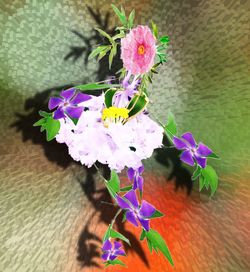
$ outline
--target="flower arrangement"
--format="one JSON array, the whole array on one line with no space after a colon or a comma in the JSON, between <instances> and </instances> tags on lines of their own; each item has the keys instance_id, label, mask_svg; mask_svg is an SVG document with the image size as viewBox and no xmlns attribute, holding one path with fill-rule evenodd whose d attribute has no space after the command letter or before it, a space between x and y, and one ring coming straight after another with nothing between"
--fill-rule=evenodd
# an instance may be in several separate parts
<instances>
[{"instance_id":1,"label":"flower arrangement","mask_svg":"<svg viewBox=\"0 0 250 272\"><path fill-rule=\"evenodd\" d=\"M117 213L109 226L103 238L102 254L101 258L106 266L113 265L125 265L118 256L124 256L125 252L122 248L122 244L119 240L131 244L125 236L114 229L114 224L119 214L123 212L123 220L128 222L141 229L140 241L146 239L150 251L161 252L173 266L173 261L166 243L159 233L150 227L150 220L162 217L163 213L157 210L154 206L143 199L143 186L144 180L142 175L144 170L142 160L150 158L155 148L163 147L163 139L164 133L171 144L170 148L175 148L182 151L180 158L182 162L195 168L191 180L199 179L200 190L211 187L211 196L215 193L218 183L218 178L216 172L206 161L211 158L216 159L220 158L211 149L201 142L197 144L192 134L187 132L177 137L177 128L173 114L169 112L167 123L163 124L151 118L147 108L149 102L148 85L152 83L153 78L160 66L164 64L167 60L166 50L169 43L169 36L159 36L156 24L152 22L152 28L145 26L133 26L135 14L134 10L126 17L125 11L111 5L122 25L116 28L116 34L112 36L100 29L95 29L108 41L109 45L100 45L93 50L89 57L100 59L109 54L109 68L111 68L114 57L120 48L123 65L122 69L117 72L119 79L109 79L105 81L75 86L60 93L60 97L50 97L48 105L50 112L40 111L41 119L33 125L41 127L41 131L46 131L47 140L49 141L55 138L57 142L67 144L69 153L73 159L88 167L96 166L96 162L107 165L112 173L109 180L103 178L104 182L118 209ZM127 174L130 185L122 188L118 175L123 169L127 169ZM96 95L95 91L99 91L99 95Z\"/></svg>"}]
</instances>

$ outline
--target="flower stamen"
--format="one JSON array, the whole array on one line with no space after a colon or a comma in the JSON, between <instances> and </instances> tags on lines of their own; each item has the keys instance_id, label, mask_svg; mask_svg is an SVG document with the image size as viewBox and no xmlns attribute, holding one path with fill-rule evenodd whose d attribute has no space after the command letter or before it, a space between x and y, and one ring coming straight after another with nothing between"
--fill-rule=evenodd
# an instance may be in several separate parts
<instances>
[{"instance_id":1,"label":"flower stamen","mask_svg":"<svg viewBox=\"0 0 250 272\"><path fill-rule=\"evenodd\" d=\"M108 108L103 109L102 115L102 119L104 123L105 126L108 127L109 123L113 122L117 123L118 122L122 122L126 120L129 117L128 112L129 114L129 110L125 108L122 108L114 107L113 106Z\"/></svg>"},{"instance_id":2,"label":"flower stamen","mask_svg":"<svg viewBox=\"0 0 250 272\"><path fill-rule=\"evenodd\" d=\"M144 45L140 45L138 48L138 53L139 55L143 55L145 53L145 49Z\"/></svg>"}]
</instances>

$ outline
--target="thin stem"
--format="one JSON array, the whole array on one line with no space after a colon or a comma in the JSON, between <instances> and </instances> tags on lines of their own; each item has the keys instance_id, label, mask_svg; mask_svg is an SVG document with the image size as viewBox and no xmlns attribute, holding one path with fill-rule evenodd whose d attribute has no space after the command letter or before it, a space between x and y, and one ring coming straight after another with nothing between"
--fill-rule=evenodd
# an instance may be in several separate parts
<instances>
[{"instance_id":1,"label":"thin stem","mask_svg":"<svg viewBox=\"0 0 250 272\"><path fill-rule=\"evenodd\" d=\"M116 214L112 220L110 226L111 224L111 229L113 227L113 223L114 224L116 219L120 213L121 213L122 209L119 209Z\"/></svg>"}]
</instances>

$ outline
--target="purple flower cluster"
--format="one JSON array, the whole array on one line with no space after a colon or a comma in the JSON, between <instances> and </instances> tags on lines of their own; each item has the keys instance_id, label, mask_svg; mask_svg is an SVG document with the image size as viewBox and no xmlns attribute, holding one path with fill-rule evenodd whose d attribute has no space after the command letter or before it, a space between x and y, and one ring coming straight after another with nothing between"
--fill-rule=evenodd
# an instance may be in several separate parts
<instances>
[{"instance_id":1,"label":"purple flower cluster","mask_svg":"<svg viewBox=\"0 0 250 272\"><path fill-rule=\"evenodd\" d=\"M103 260L104 261L112 261L116 259L119 255L124 256L125 254L124 250L121 249L122 245L120 242L114 241L114 242L113 246L112 243L108 240L106 240L103 245L102 249L103 253L101 257Z\"/></svg>"},{"instance_id":2,"label":"purple flower cluster","mask_svg":"<svg viewBox=\"0 0 250 272\"><path fill-rule=\"evenodd\" d=\"M79 104L92 98L91 97L91 96L86 94L80 93L76 93L76 91L74 88L70 88L70 89L62 91L60 94L60 97L51 97L49 101L48 108L51 110L57 108L54 113L54 119L60 119L66 117L65 112L69 117L78 119L81 115L84 109L84 107L83 106L79 106Z\"/></svg>"},{"instance_id":3,"label":"purple flower cluster","mask_svg":"<svg viewBox=\"0 0 250 272\"><path fill-rule=\"evenodd\" d=\"M142 165L137 169L129 168L127 172L127 173L129 180L133 182L133 190L136 190L138 188L142 193L143 188L143 184L144 178L143 180L142 174L144 170L144 166Z\"/></svg>"},{"instance_id":4,"label":"purple flower cluster","mask_svg":"<svg viewBox=\"0 0 250 272\"><path fill-rule=\"evenodd\" d=\"M180 159L185 163L191 166L194 166L195 162L201 167L204 168L206 167L207 159L208 156L214 152L208 147L202 143L197 144L191 132L186 132L179 138L174 136L173 138L173 142L176 148L180 150L184 150L181 155Z\"/></svg>"}]
</instances>

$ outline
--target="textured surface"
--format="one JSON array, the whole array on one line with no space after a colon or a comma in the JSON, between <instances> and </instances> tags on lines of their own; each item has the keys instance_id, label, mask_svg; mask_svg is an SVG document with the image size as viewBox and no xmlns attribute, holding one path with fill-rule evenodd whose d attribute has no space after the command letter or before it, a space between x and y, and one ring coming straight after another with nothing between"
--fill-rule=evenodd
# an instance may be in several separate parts
<instances>
[{"instance_id":1,"label":"textured surface","mask_svg":"<svg viewBox=\"0 0 250 272\"><path fill-rule=\"evenodd\" d=\"M186 181L188 174L180 165L174 169L175 174L171 181L167 181L171 169L165 167L154 159L147 162L146 181L146 198L167 214L163 221L154 221L154 227L165 236L176 264L174 271L163 258L149 254L145 244L142 249L133 235L138 231L129 226L119 226L130 238L136 250L128 251L126 262L130 271L144 272L187 271L227 271L244 272L250 270L250 235L249 231L250 223L250 178L250 125L250 94L249 1L189 0L179 1L126 1L126 10L136 9L136 23L146 24L152 19L159 25L160 31L170 36L169 62L162 69L155 81L151 92L152 98L157 105L150 109L163 122L169 108L175 114L180 132L191 130L196 137L211 146L223 158L215 166L220 176L220 190L211 201L205 193L199 194L197 184L193 186L191 194L187 196L185 187L192 189ZM55 1L16 0L12 1L2 0L0 6L1 47L0 52L0 137L0 271L8 272L49 271L97 271L100 240L114 211L108 205L102 204L100 200L108 200L96 175L71 162L64 147L53 143L47 144L42 134L30 126L37 118L37 110L44 105L50 91L69 84L103 79L109 73L94 61L87 64L83 62L90 44L101 42L94 36L93 27L99 25L87 7L87 1L75 1L71 0ZM91 1L91 7L95 13L99 6L103 14L110 10L109 1ZM108 30L112 29L116 19L110 18ZM109 271L128 271L123 268L116 268ZM94 179L99 190L95 193ZM171 159L171 151L165 156ZM174 184L180 187L176 193ZM169 164L166 158L165 165Z\"/></svg>"}]
</instances>

